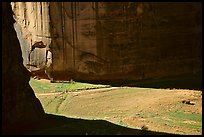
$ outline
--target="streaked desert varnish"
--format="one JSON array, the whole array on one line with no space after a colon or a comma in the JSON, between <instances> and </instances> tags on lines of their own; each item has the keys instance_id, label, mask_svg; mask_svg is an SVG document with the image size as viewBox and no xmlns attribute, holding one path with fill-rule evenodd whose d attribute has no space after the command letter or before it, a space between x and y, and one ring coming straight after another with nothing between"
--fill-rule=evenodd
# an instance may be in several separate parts
<instances>
[{"instance_id":1,"label":"streaked desert varnish","mask_svg":"<svg viewBox=\"0 0 204 137\"><path fill-rule=\"evenodd\" d=\"M74 79L83 80L141 80L151 78L163 77L184 74L193 75L201 70L201 60L202 54L201 50L202 36L202 7L200 3L158 3L124 2L125 3L115 2L108 3L104 2L14 2L14 11L17 17L17 20L23 29L23 33L30 46L37 41L42 41L49 48L53 56L51 69L54 78L64 80ZM45 49L36 49L32 54L32 60L31 64L35 64L39 68L44 68L46 58Z\"/></svg>"}]
</instances>

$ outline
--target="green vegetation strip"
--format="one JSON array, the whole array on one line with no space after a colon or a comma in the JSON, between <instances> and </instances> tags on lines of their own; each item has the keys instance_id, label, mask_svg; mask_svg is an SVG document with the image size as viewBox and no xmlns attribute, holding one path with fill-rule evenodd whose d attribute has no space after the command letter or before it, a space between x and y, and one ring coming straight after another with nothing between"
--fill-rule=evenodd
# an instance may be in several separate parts
<instances>
[{"instance_id":1,"label":"green vegetation strip","mask_svg":"<svg viewBox=\"0 0 204 137\"><path fill-rule=\"evenodd\" d=\"M197 122L202 122L202 114L194 114L193 112L193 114L181 112L182 111L172 111L168 113L170 114L169 115L173 117L175 117L181 119L191 120Z\"/></svg>"},{"instance_id":2,"label":"green vegetation strip","mask_svg":"<svg viewBox=\"0 0 204 137\"><path fill-rule=\"evenodd\" d=\"M109 85L93 84L77 82L71 83L51 83L48 81L44 81L36 80L32 78L31 78L29 82L30 86L32 87L35 92L35 93L42 92L40 93L53 92L60 92L73 91L87 89L94 89L101 88L110 87Z\"/></svg>"},{"instance_id":3,"label":"green vegetation strip","mask_svg":"<svg viewBox=\"0 0 204 137\"><path fill-rule=\"evenodd\" d=\"M168 118L169 120L159 118L155 118L151 119L154 121L155 119L157 123L158 122L162 124L166 124L165 123L172 126L179 126L188 128L193 129L201 130L202 128L202 114L195 114L187 113L180 111L171 111L169 112L165 114L164 113L164 117ZM185 121L189 121L191 123L185 123Z\"/></svg>"}]
</instances>

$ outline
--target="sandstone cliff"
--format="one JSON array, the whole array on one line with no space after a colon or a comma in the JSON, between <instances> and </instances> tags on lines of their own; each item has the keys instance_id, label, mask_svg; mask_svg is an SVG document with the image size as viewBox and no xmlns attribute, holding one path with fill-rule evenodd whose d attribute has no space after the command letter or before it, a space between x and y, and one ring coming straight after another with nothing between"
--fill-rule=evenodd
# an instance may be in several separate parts
<instances>
[{"instance_id":1,"label":"sandstone cliff","mask_svg":"<svg viewBox=\"0 0 204 137\"><path fill-rule=\"evenodd\" d=\"M166 3L128 2L63 2L16 2L13 7L17 17L17 22L24 28L23 33L26 41L30 42L29 46L32 47L34 41L42 41L50 50L52 54L52 64L49 69L50 73L54 79L63 79L68 80L72 78L76 80L140 80L144 79L179 75L184 74L192 75L202 70L202 37L202 7L201 3L188 2L172 3L164 2ZM43 68L46 64L46 49L35 49L32 55L30 64L36 65L39 68Z\"/></svg>"}]
</instances>

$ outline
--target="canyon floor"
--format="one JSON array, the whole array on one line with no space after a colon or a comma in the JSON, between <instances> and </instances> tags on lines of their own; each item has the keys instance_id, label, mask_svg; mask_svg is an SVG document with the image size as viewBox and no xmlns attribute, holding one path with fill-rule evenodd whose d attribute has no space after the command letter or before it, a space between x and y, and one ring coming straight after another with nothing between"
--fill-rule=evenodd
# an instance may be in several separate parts
<instances>
[{"instance_id":1,"label":"canyon floor","mask_svg":"<svg viewBox=\"0 0 204 137\"><path fill-rule=\"evenodd\" d=\"M79 83L67 83L63 84L55 83L50 83L46 80L36 80L32 79L30 86L34 89L36 97L39 99L46 113L49 114L59 116L63 116L70 119L78 119L96 121L101 120L105 122L111 123L120 127L156 132L161 132L174 134L191 135L202 135L202 90L176 89L145 88L137 87L113 87L105 85L94 85ZM80 133L82 132L75 129L88 130L83 132L85 134L129 134L128 132L124 132L119 127L116 132L109 132L111 128L102 128L98 125L89 124L87 123L83 125L79 122L69 122L65 124L45 131L37 132L36 134L74 134ZM49 88L54 85L56 87ZM82 87L81 90L77 88ZM87 129L89 126L91 130ZM79 85L83 84L83 86Z\"/></svg>"}]
</instances>

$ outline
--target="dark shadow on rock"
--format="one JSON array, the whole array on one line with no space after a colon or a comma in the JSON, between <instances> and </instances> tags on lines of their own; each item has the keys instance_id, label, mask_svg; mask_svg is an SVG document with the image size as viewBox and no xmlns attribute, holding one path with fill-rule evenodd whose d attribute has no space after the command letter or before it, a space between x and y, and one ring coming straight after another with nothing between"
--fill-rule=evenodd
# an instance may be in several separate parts
<instances>
[{"instance_id":1,"label":"dark shadow on rock","mask_svg":"<svg viewBox=\"0 0 204 137\"><path fill-rule=\"evenodd\" d=\"M133 86L148 88L162 88L177 89L181 89L198 90L202 90L202 73L197 73L199 74L189 75L184 75L172 77L168 77L155 79L148 79L140 82L136 82L131 85L131 83L128 85Z\"/></svg>"},{"instance_id":2,"label":"dark shadow on rock","mask_svg":"<svg viewBox=\"0 0 204 137\"><path fill-rule=\"evenodd\" d=\"M96 84L104 84L118 87L125 86L134 87L151 88L158 88L181 89L198 90L202 90L202 72L197 73L192 75L183 75L168 77L156 78L137 80L116 80L110 81L112 80L106 81L101 81L103 80L97 81L79 81L82 82L86 82Z\"/></svg>"},{"instance_id":3,"label":"dark shadow on rock","mask_svg":"<svg viewBox=\"0 0 204 137\"><path fill-rule=\"evenodd\" d=\"M50 114L46 114L46 120L41 123L38 124L38 129L40 130L36 130L32 132L28 132L24 134L41 135L176 135L174 134L173 134L161 132L148 131L136 129L129 128L114 124L110 122L103 120L88 120L82 119L70 118L63 116L54 115Z\"/></svg>"}]
</instances>

